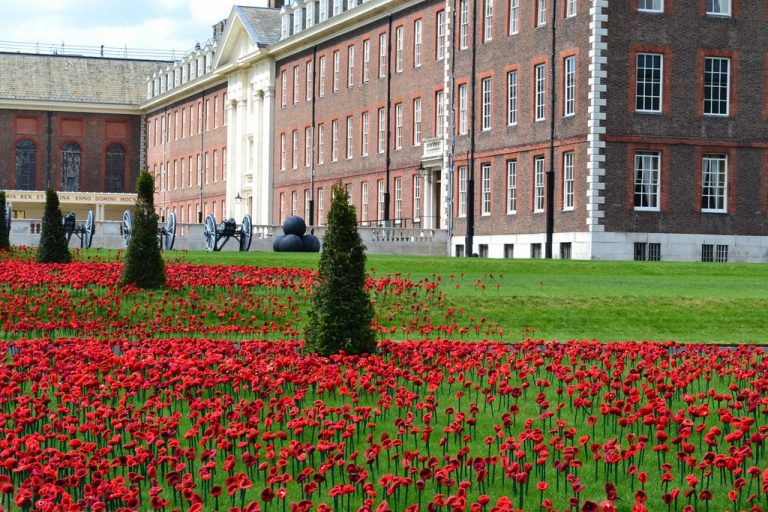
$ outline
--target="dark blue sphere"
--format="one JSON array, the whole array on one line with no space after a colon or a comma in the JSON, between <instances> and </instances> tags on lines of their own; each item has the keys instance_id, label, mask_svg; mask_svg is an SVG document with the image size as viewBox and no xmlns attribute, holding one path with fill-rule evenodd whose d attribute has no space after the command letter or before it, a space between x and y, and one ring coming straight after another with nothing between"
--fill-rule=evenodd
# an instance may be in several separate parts
<instances>
[{"instance_id":1,"label":"dark blue sphere","mask_svg":"<svg viewBox=\"0 0 768 512\"><path fill-rule=\"evenodd\" d=\"M296 235L297 237L301 237L305 234L306 230L306 225L305 220L298 216L290 216L284 220L283 225L283 231L285 235Z\"/></svg>"},{"instance_id":2,"label":"dark blue sphere","mask_svg":"<svg viewBox=\"0 0 768 512\"><path fill-rule=\"evenodd\" d=\"M304 250L304 252L319 252L321 247L319 239L315 236L311 234L305 234L302 239Z\"/></svg>"},{"instance_id":3,"label":"dark blue sphere","mask_svg":"<svg viewBox=\"0 0 768 512\"><path fill-rule=\"evenodd\" d=\"M274 237L273 244L273 251L276 252L280 252L280 243L284 237L285 236L279 235Z\"/></svg>"},{"instance_id":4,"label":"dark blue sphere","mask_svg":"<svg viewBox=\"0 0 768 512\"><path fill-rule=\"evenodd\" d=\"M295 235L290 234L283 237L279 244L279 252L303 252L303 246L302 239Z\"/></svg>"}]
</instances>

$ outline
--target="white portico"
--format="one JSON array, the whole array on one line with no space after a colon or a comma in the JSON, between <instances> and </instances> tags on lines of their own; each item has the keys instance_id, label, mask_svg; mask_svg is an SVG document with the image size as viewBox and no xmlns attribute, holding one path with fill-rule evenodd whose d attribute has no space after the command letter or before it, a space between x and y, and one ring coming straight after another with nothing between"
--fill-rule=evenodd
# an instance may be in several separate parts
<instances>
[{"instance_id":1,"label":"white portico","mask_svg":"<svg viewBox=\"0 0 768 512\"><path fill-rule=\"evenodd\" d=\"M228 84L227 103L227 142L228 154L226 203L228 207L227 216L240 219L247 214L251 215L254 225L271 224L271 201L274 110L274 61L265 49L267 45L277 40L280 36L279 11L274 9L234 6L227 23L215 64L215 74L227 77Z\"/></svg>"}]
</instances>

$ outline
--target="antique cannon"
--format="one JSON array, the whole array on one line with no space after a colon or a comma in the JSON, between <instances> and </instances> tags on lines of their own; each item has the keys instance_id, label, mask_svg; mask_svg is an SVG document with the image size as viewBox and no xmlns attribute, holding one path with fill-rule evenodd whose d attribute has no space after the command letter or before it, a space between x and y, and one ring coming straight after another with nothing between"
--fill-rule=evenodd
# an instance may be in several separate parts
<instances>
[{"instance_id":1,"label":"antique cannon","mask_svg":"<svg viewBox=\"0 0 768 512\"><path fill-rule=\"evenodd\" d=\"M206 247L208 251L220 251L230 238L234 237L239 243L239 250L246 253L250 248L252 236L252 223L250 215L245 215L242 225L238 226L233 218L228 219L217 225L213 215L208 215L205 220L204 227L204 235L206 243Z\"/></svg>"},{"instance_id":2,"label":"antique cannon","mask_svg":"<svg viewBox=\"0 0 768 512\"><path fill-rule=\"evenodd\" d=\"M73 212L68 214L62 218L64 228L64 232L68 243L69 242L73 234L80 239L80 248L91 248L93 237L95 229L94 216L93 210L89 210L85 224L78 224L76 221L76 216Z\"/></svg>"},{"instance_id":3,"label":"antique cannon","mask_svg":"<svg viewBox=\"0 0 768 512\"><path fill-rule=\"evenodd\" d=\"M165 226L159 226L157 231L161 248L167 250L172 250L175 242L176 226L176 215L174 211L169 215ZM128 247L132 233L132 216L129 210L125 210L121 226L121 235L123 239L123 243L124 247Z\"/></svg>"}]
</instances>

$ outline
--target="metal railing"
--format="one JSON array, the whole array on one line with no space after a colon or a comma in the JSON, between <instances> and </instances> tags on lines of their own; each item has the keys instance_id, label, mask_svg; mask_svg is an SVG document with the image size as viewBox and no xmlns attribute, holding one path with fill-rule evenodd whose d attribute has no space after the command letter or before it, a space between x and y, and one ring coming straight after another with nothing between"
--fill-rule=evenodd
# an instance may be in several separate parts
<instances>
[{"instance_id":1,"label":"metal railing","mask_svg":"<svg viewBox=\"0 0 768 512\"><path fill-rule=\"evenodd\" d=\"M163 61L173 61L188 53L187 51L152 49L142 49L123 47L113 47L102 45L98 46L80 45L69 45L64 43L54 44L49 43L0 41L0 52L52 55L81 56L88 57L101 57L119 59L152 60Z\"/></svg>"}]
</instances>

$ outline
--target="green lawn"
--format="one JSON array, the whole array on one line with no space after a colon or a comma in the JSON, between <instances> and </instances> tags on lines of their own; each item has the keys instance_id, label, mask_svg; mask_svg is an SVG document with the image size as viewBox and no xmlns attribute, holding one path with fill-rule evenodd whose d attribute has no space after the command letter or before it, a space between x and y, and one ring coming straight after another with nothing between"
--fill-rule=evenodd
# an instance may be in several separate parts
<instances>
[{"instance_id":1,"label":"green lawn","mask_svg":"<svg viewBox=\"0 0 768 512\"><path fill-rule=\"evenodd\" d=\"M514 341L529 337L550 340L593 339L604 341L635 340L671 340L685 342L768 343L768 266L760 264L716 264L661 262L466 259L439 257L412 257L368 254L368 268L377 275L400 274L413 280L442 278L441 288L447 295L446 303L478 318L483 317L503 329L503 340ZM209 253L201 251L167 254L171 258L195 264L226 264L316 268L318 254L257 252L243 253L233 252ZM96 255L97 251L83 251L81 257Z\"/></svg>"}]
</instances>

